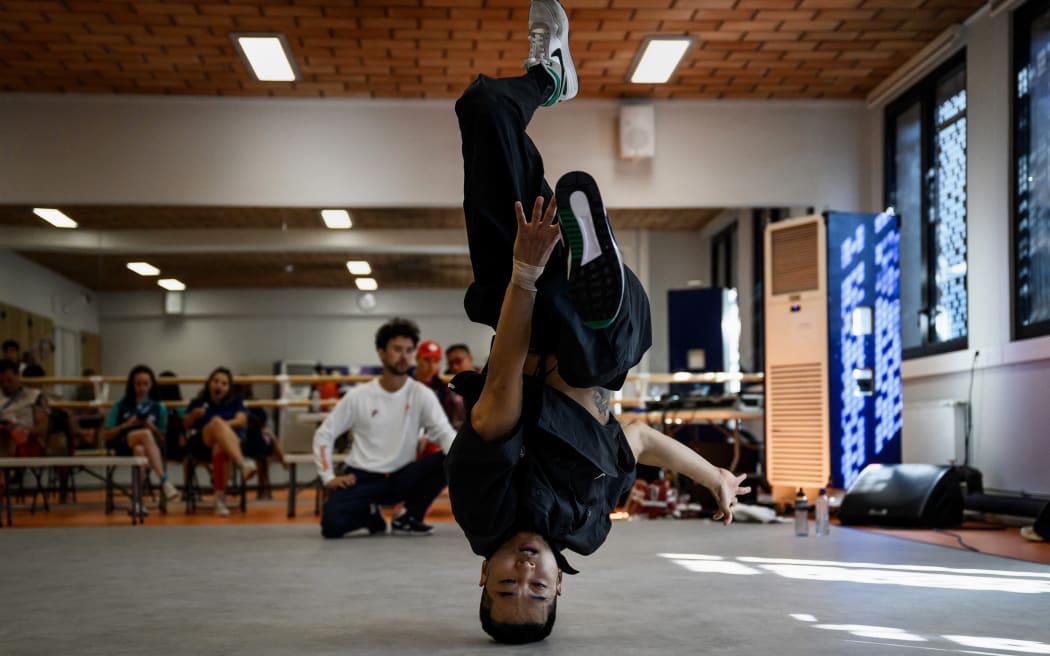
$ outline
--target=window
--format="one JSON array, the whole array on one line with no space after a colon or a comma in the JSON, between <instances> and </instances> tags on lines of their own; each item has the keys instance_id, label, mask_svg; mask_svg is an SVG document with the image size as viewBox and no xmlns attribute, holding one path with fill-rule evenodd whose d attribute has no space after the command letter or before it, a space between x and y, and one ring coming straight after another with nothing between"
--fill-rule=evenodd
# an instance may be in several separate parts
<instances>
[{"instance_id":1,"label":"window","mask_svg":"<svg viewBox=\"0 0 1050 656\"><path fill-rule=\"evenodd\" d=\"M968 323L966 217L966 87L965 54L960 52L886 109L886 204L895 208L901 222L901 274L902 342L905 359L966 348Z\"/></svg>"},{"instance_id":2,"label":"window","mask_svg":"<svg viewBox=\"0 0 1050 656\"><path fill-rule=\"evenodd\" d=\"M1013 194L1014 198L1013 245L1014 249L1013 282L1014 338L1019 339L1050 334L1050 11L1045 2L1031 1L1014 14L1014 117Z\"/></svg>"}]
</instances>

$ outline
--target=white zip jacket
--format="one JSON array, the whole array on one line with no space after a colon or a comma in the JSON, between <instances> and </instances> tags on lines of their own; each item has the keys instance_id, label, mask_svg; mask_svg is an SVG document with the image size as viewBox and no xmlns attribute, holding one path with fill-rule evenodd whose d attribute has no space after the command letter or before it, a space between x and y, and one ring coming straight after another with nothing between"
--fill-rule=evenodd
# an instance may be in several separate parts
<instances>
[{"instance_id":1,"label":"white zip jacket","mask_svg":"<svg viewBox=\"0 0 1050 656\"><path fill-rule=\"evenodd\" d=\"M336 405L316 431L313 440L314 461L324 485L335 477L331 455L335 438L347 430L353 431L353 442L347 463L354 468L376 473L391 473L415 460L419 438L425 429L430 440L439 444L446 455L457 432L449 422L433 390L410 377L398 392L391 393L381 388L378 378L351 388Z\"/></svg>"}]
</instances>

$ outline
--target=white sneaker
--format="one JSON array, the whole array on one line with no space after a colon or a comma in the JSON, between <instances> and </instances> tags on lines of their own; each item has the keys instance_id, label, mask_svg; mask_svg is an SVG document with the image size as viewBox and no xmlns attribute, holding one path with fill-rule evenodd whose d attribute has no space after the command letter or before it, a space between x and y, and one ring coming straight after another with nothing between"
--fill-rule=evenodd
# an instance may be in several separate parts
<instances>
[{"instance_id":1,"label":"white sneaker","mask_svg":"<svg viewBox=\"0 0 1050 656\"><path fill-rule=\"evenodd\" d=\"M254 477L257 472L257 466L254 460L245 458L241 466L242 475L244 480L247 481Z\"/></svg>"},{"instance_id":2,"label":"white sneaker","mask_svg":"<svg viewBox=\"0 0 1050 656\"><path fill-rule=\"evenodd\" d=\"M162 490L167 500L172 501L177 499L180 494L177 488L169 481L165 480L162 484Z\"/></svg>"},{"instance_id":3,"label":"white sneaker","mask_svg":"<svg viewBox=\"0 0 1050 656\"><path fill-rule=\"evenodd\" d=\"M1020 536L1027 540L1035 542L1043 542L1044 538L1035 532L1034 525L1031 525L1020 528Z\"/></svg>"},{"instance_id":4,"label":"white sneaker","mask_svg":"<svg viewBox=\"0 0 1050 656\"><path fill-rule=\"evenodd\" d=\"M556 103L570 100L577 95L579 86L578 78L569 49L569 26L567 14L558 0L532 0L529 13L529 54L524 63L525 70L541 64L554 79L555 88L550 98L544 102L544 106L550 106Z\"/></svg>"},{"instance_id":5,"label":"white sneaker","mask_svg":"<svg viewBox=\"0 0 1050 656\"><path fill-rule=\"evenodd\" d=\"M222 517L226 517L230 515L230 511L223 500L216 498L214 505L214 511L216 515Z\"/></svg>"}]
</instances>

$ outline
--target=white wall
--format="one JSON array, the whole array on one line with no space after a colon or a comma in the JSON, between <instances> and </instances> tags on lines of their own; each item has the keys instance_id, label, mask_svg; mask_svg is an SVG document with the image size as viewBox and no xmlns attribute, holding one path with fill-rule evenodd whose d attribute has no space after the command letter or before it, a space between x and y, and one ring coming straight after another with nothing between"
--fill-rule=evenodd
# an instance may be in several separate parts
<instances>
[{"instance_id":1,"label":"white wall","mask_svg":"<svg viewBox=\"0 0 1050 656\"><path fill-rule=\"evenodd\" d=\"M361 292L346 290L310 289L284 290L187 290L183 315L165 316L162 292L107 293L101 295L101 323L104 342L103 369L107 375L117 375L144 361L157 371L169 369L181 375L206 375L214 366L226 365L236 373L269 374L275 360L319 360L329 364L377 366L373 336L380 325L393 316L405 316L418 322L424 339L433 339L444 345L459 342L466 343L482 363L487 355L492 329L467 322L462 307L462 292L447 290L431 290L424 293L402 290L379 291L376 308L364 312L355 303Z\"/></svg>"},{"instance_id":2,"label":"white wall","mask_svg":"<svg viewBox=\"0 0 1050 656\"><path fill-rule=\"evenodd\" d=\"M77 331L99 332L99 312L96 294L11 251L0 249L0 301L33 313L51 318L56 327Z\"/></svg>"},{"instance_id":3,"label":"white wall","mask_svg":"<svg viewBox=\"0 0 1050 656\"><path fill-rule=\"evenodd\" d=\"M1046 402L1050 384L1050 337L1011 342L1010 268L1011 200L1009 189L1011 115L1010 110L1011 48L1009 11L994 18L980 17L966 29L968 141L967 157L968 229L969 350L905 361L903 368L905 403L944 399L967 400L970 368L978 351L974 384L972 464L983 471L986 487L1008 491L1028 491L1050 496L1050 450L1046 449L1050 435L1050 405ZM880 172L882 165L883 109L870 111L867 130L870 152L868 171ZM881 182L869 189L867 211L877 211L883 203Z\"/></svg>"},{"instance_id":4,"label":"white wall","mask_svg":"<svg viewBox=\"0 0 1050 656\"><path fill-rule=\"evenodd\" d=\"M462 201L460 142L452 101L390 101L31 95L1 94L0 109L0 203L80 203L278 206L459 206ZM665 101L656 103L656 156L652 161L626 162L616 158L616 102L582 100L537 112L530 131L545 157L551 180L569 169L589 170L602 186L606 203L614 207L698 207L775 205L856 206L867 182L863 153L864 108L856 102L720 102Z\"/></svg>"}]
</instances>

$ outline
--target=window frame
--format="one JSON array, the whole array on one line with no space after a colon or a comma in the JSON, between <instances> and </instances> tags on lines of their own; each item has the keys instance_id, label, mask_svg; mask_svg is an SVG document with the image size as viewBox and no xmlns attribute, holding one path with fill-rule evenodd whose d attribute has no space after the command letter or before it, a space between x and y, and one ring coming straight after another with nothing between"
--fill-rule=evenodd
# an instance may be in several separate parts
<instances>
[{"instance_id":1,"label":"window frame","mask_svg":"<svg viewBox=\"0 0 1050 656\"><path fill-rule=\"evenodd\" d=\"M1022 112L1030 118L1030 107L1022 107L1018 97L1018 74L1023 66L1030 64L1031 27L1036 17L1046 13L1046 4L1037 0L1030 0L1014 11L1011 20L1012 31L1010 112L1011 120L1009 197L1010 201L1010 283L1011 305L1011 340L1017 341L1050 335L1050 319L1024 326L1021 315L1021 304L1019 296L1018 271L1020 262L1019 215L1018 158L1023 153L1027 157L1031 152L1031 140L1022 138L1030 134L1030 126L1022 131L1021 124Z\"/></svg>"},{"instance_id":2,"label":"window frame","mask_svg":"<svg viewBox=\"0 0 1050 656\"><path fill-rule=\"evenodd\" d=\"M921 155L920 208L923 224L921 231L921 310L930 316L932 298L936 297L936 223L929 223L931 181L926 173L931 169L935 157L936 97L938 85L961 70L966 75L966 49L962 48L885 107L883 124L884 182L883 188L884 206L894 206L893 197L896 191L896 119L915 103L919 103L921 139L920 150ZM912 359L967 349L969 334L969 276L967 272L966 281L967 324L965 335L949 340L937 342L930 340L935 330L935 323L928 318L921 345L904 348L902 354L904 360ZM969 198L967 198L966 225L966 262L970 260L969 237ZM969 121L967 123L967 176L969 167Z\"/></svg>"}]
</instances>

